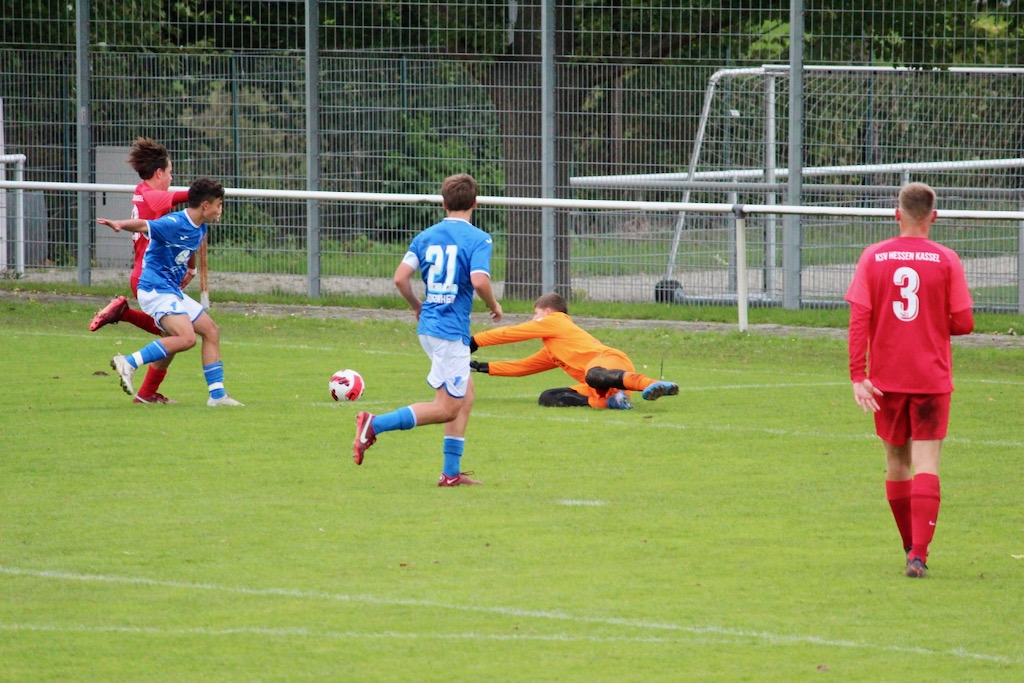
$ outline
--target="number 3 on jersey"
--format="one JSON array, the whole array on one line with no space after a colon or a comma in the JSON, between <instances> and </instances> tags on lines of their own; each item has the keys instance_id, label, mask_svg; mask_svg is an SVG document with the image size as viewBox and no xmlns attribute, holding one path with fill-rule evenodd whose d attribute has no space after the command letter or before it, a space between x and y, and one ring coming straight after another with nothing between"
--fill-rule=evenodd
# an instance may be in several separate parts
<instances>
[{"instance_id":1,"label":"number 3 on jersey","mask_svg":"<svg viewBox=\"0 0 1024 683\"><path fill-rule=\"evenodd\" d=\"M917 294L920 286L920 277L917 271L910 267L904 266L896 269L893 275L893 283L900 288L901 300L892 301L893 311L897 318L904 322L913 321L918 316L920 304Z\"/></svg>"},{"instance_id":2,"label":"number 3 on jersey","mask_svg":"<svg viewBox=\"0 0 1024 683\"><path fill-rule=\"evenodd\" d=\"M431 245L426 249L425 258L430 265L427 276L426 283L427 292L435 294L456 294L459 287L454 283L457 267L457 255L458 249L457 245L446 245L443 251L441 245Z\"/></svg>"}]
</instances>

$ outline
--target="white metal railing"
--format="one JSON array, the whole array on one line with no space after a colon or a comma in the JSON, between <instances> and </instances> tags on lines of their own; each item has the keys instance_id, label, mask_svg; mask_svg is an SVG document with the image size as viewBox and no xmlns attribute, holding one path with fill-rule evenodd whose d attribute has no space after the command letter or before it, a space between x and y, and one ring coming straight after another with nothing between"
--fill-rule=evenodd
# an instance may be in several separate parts
<instances>
[{"instance_id":1,"label":"white metal railing","mask_svg":"<svg viewBox=\"0 0 1024 683\"><path fill-rule=\"evenodd\" d=\"M741 213L747 215L802 215L876 217L892 217L894 208L866 208L839 206L798 206L767 204L672 202L516 197L480 196L477 203L481 206L611 210L665 212L685 211L722 214ZM225 188L225 196L244 198L267 198L340 202L419 203L442 204L442 196L430 194L403 194L234 188ZM0 189L84 192L133 193L135 185L0 180ZM983 211L938 209L938 219L1024 220L1024 211ZM170 188L174 191L189 189L179 186Z\"/></svg>"},{"instance_id":2,"label":"white metal railing","mask_svg":"<svg viewBox=\"0 0 1024 683\"><path fill-rule=\"evenodd\" d=\"M6 168L7 164L14 164L14 169L13 194L13 210L15 233L14 243L15 261L15 271L20 277L25 271L25 231L24 188L17 185L24 182L24 175L26 156L19 154L0 154L0 273L6 272L8 268L8 217Z\"/></svg>"},{"instance_id":3,"label":"white metal railing","mask_svg":"<svg viewBox=\"0 0 1024 683\"><path fill-rule=\"evenodd\" d=\"M480 206L530 207L549 207L566 209L623 210L678 213L689 212L732 214L736 218L737 272L746 273L745 225L746 218L751 215L772 215L894 217L894 209L829 206L797 206L770 204L706 203L598 200L482 196L477 199ZM225 188L226 196L244 198L270 198L343 202L428 203L441 204L441 195L285 190ZM132 193L136 186L110 184L12 181L0 180L0 189L82 192ZM1024 221L1024 211L980 211L939 209L938 219L994 219ZM737 298L739 330L747 330L748 296L746 278L740 277L737 282ZM176 187L170 189L179 190L188 188Z\"/></svg>"}]
</instances>

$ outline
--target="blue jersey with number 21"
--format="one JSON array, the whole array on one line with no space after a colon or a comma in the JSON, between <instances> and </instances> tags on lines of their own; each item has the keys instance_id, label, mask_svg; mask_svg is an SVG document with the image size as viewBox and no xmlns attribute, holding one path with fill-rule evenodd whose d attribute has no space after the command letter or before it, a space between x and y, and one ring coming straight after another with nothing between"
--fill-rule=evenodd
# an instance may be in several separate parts
<instances>
[{"instance_id":1,"label":"blue jersey with number 21","mask_svg":"<svg viewBox=\"0 0 1024 683\"><path fill-rule=\"evenodd\" d=\"M182 297L180 285L187 271L189 258L199 247L207 233L206 223L196 226L189 217L187 211L182 210L148 222L150 242L143 256L143 265L138 288L142 290L173 294Z\"/></svg>"},{"instance_id":2,"label":"blue jersey with number 21","mask_svg":"<svg viewBox=\"0 0 1024 683\"><path fill-rule=\"evenodd\" d=\"M426 287L425 296L418 324L418 333L448 340L461 340L468 345L470 336L470 315L474 293L470 275L476 271L490 275L490 262L492 250L492 240L487 234L467 221L459 218L447 218L416 235L402 262L419 270Z\"/></svg>"}]
</instances>

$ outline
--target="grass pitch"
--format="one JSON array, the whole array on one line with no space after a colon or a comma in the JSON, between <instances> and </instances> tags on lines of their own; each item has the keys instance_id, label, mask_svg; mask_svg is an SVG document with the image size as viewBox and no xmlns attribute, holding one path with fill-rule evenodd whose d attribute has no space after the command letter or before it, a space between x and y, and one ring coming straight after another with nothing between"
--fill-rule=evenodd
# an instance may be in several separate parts
<instances>
[{"instance_id":1,"label":"grass pitch","mask_svg":"<svg viewBox=\"0 0 1024 683\"><path fill-rule=\"evenodd\" d=\"M197 349L177 357L161 391L182 402L177 406L133 405L107 365L112 354L135 351L150 339L125 323L88 333L92 307L0 301L0 594L0 680L704 681L899 680L1016 681L1024 677L1020 611L1024 603L1024 547L1021 517L1021 349L955 349L956 390L942 468L943 505L926 580L905 579L898 535L884 498L884 460L870 420L852 402L843 343L832 340L602 328L595 335L627 352L645 372L680 382L682 393L623 412L539 408L539 391L571 383L558 372L522 379L475 376L477 394L463 465L486 485L439 490L441 427L383 434L358 468L349 457L357 409L381 412L429 398L425 360L410 323L248 317L213 313L222 329L227 388L246 408L209 409ZM334 404L326 391L330 374L347 366L361 371L369 388L357 404ZM484 348L480 360L519 357L536 345Z\"/></svg>"}]
</instances>

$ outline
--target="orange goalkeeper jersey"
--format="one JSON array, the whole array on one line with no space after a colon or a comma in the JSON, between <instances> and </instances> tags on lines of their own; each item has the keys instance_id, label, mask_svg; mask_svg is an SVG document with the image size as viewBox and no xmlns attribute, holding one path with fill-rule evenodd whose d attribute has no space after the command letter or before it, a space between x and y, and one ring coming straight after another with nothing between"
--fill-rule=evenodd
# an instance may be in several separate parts
<instances>
[{"instance_id":1,"label":"orange goalkeeper jersey","mask_svg":"<svg viewBox=\"0 0 1024 683\"><path fill-rule=\"evenodd\" d=\"M599 366L611 369L634 370L632 362L623 352L603 344L587 332L575 324L566 313L553 312L540 319L511 326L497 328L474 334L473 338L480 347L537 339L542 339L543 348L529 357L513 361L492 361L488 363L490 376L524 376L560 368L576 381L585 385L586 372L590 367Z\"/></svg>"}]
</instances>

